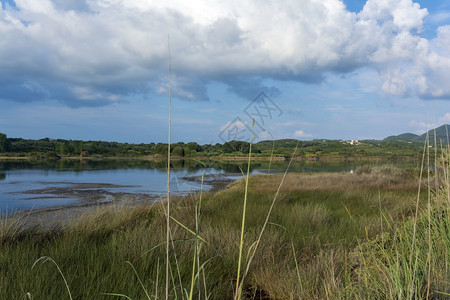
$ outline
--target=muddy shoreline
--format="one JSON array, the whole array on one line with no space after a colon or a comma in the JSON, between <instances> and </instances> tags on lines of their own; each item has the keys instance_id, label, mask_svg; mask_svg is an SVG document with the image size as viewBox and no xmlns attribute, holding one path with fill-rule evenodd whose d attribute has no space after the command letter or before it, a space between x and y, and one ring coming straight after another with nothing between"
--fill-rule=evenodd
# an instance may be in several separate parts
<instances>
[{"instance_id":1,"label":"muddy shoreline","mask_svg":"<svg viewBox=\"0 0 450 300\"><path fill-rule=\"evenodd\" d=\"M70 204L46 207L28 210L21 210L9 216L12 221L19 220L22 227L40 229L52 229L57 230L61 228L80 217L85 213L92 211L100 207L108 207L119 209L154 203L165 200L166 195L161 195L146 193L132 193L117 191L115 189L134 187L129 185L120 185L101 183L85 183L63 182L47 182L53 186L23 191L22 193L34 195L33 199L68 198L76 198L75 202ZM237 175L235 174L213 174L204 176L203 183L205 187L204 191L213 192L213 193L225 188L229 184L235 180L227 177ZM202 176L192 176L183 178L186 182L202 183Z\"/></svg>"}]
</instances>

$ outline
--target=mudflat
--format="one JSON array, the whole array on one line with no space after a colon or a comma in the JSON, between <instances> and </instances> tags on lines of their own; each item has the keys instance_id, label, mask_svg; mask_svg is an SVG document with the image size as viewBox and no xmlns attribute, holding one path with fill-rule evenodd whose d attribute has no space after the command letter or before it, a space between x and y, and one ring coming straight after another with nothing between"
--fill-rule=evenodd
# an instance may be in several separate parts
<instances>
[{"instance_id":1,"label":"mudflat","mask_svg":"<svg viewBox=\"0 0 450 300\"><path fill-rule=\"evenodd\" d=\"M77 200L70 204L46 207L28 210L22 210L16 213L11 218L20 220L21 225L27 228L60 229L85 213L93 210L101 206L109 206L113 208L121 209L125 207L136 207L136 206L164 200L167 195L162 195L147 193L135 193L119 191L115 191L115 189L130 188L135 187L130 185L122 185L103 183L86 183L64 182L46 182L45 187L31 190L26 190L20 193L36 196L28 199L72 198ZM215 192L226 187L230 183L235 180L229 178L230 174L221 174L217 175L207 175L203 177L203 184L208 186L210 192ZM202 176L185 177L184 180L198 183L202 183Z\"/></svg>"}]
</instances>

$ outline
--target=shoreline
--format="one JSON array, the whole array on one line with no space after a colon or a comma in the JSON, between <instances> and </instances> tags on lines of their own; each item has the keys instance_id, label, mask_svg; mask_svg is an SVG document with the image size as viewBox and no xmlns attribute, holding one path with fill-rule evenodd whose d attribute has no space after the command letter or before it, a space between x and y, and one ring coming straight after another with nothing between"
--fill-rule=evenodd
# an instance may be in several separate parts
<instances>
[{"instance_id":1,"label":"shoreline","mask_svg":"<svg viewBox=\"0 0 450 300\"><path fill-rule=\"evenodd\" d=\"M157 161L162 161L167 160L167 157L157 156L139 156L135 157L129 156L87 156L83 157L75 156L64 156L57 158L51 158L36 156L0 156L0 161L16 160L25 161L23 160L36 161L51 161L66 160L70 161L77 160L84 161L107 160L134 160ZM411 156L397 156L393 157L373 156L313 156L295 156L291 159L295 161L329 161L333 162L354 161L413 161L420 160L420 158ZM221 161L244 161L248 160L248 156L213 156L209 157L205 156L198 156L188 157L172 156L170 160L198 160ZM289 156L284 156L264 157L252 156L251 161L288 161L292 158Z\"/></svg>"},{"instance_id":2,"label":"shoreline","mask_svg":"<svg viewBox=\"0 0 450 300\"><path fill-rule=\"evenodd\" d=\"M104 189L122 188L126 186L119 185L96 183L55 182L56 185L61 184L61 187L49 187L33 190L24 191L23 193L35 194L38 197L44 199L49 197L48 195L64 198L75 197L76 201L70 204L42 207L34 209L27 209L19 210L6 215L8 219L17 220L23 228L47 229L58 230L78 219L84 214L94 210L100 207L121 209L128 207L132 208L141 205L147 205L159 202L164 201L166 194L159 195L155 194L116 192ZM203 185L209 187L202 192L215 193L224 189L236 179L226 178L235 174L230 173L214 175L204 175ZM194 177L186 177L185 180L200 184L202 176L196 176ZM186 193L194 193L198 191L191 191ZM184 195L173 195L176 197L180 197Z\"/></svg>"}]
</instances>

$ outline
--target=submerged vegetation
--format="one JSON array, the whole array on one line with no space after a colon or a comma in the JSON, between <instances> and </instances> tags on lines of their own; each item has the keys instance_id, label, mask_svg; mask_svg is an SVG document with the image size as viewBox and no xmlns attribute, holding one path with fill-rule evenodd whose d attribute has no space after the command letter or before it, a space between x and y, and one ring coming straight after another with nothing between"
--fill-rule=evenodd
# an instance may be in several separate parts
<instances>
[{"instance_id":1,"label":"submerged vegetation","mask_svg":"<svg viewBox=\"0 0 450 300\"><path fill-rule=\"evenodd\" d=\"M242 298L257 299L283 299L292 298L315 299L413 299L422 298L445 299L450 292L450 258L448 164L443 162L439 174L384 167L360 168L353 174L289 174L283 179L283 175L257 175L249 177L246 220L241 274L243 278ZM0 298L59 299L70 296L74 299L109 299L123 297L130 299L156 299L165 297L166 217L164 213L164 202L126 209L100 208L58 231L39 228L21 230L21 220L10 219L0 224ZM241 179L233 183L225 190L215 193L204 192L171 200L170 255L170 298L189 299L196 297L215 299L229 299L235 297L245 180ZM255 247L269 209L276 200L259 244ZM43 259L38 261L39 257L50 257L51 261Z\"/></svg>"}]
</instances>

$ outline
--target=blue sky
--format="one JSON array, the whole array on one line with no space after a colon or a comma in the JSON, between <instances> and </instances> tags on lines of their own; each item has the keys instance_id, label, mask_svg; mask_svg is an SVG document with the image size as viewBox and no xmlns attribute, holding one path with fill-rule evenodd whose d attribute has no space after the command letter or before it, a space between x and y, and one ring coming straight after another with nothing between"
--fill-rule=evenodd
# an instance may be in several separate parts
<instances>
[{"instance_id":1,"label":"blue sky","mask_svg":"<svg viewBox=\"0 0 450 300\"><path fill-rule=\"evenodd\" d=\"M0 131L11 137L101 140L140 143L167 141L168 101L168 64L167 35L170 34L172 66L172 141L196 141L203 144L221 142L231 139L236 129L244 140L250 138L253 116L256 122L253 131L259 140L274 138L322 139L381 139L387 136L406 132L423 133L429 128L450 122L450 5L448 1L374 0L363 1L315 0L293 1L168 1L96 0L0 0Z\"/></svg>"}]
</instances>

